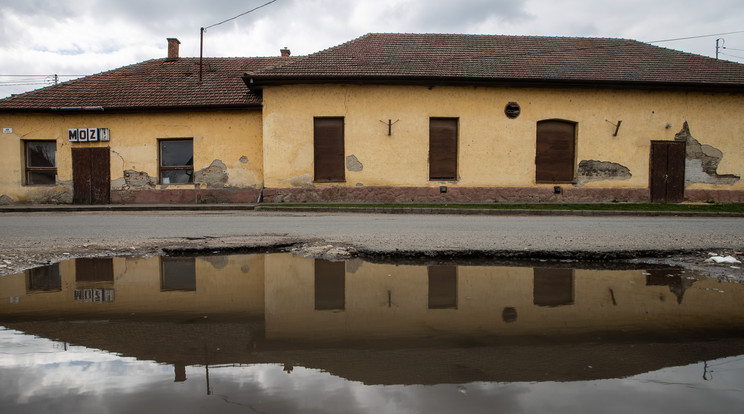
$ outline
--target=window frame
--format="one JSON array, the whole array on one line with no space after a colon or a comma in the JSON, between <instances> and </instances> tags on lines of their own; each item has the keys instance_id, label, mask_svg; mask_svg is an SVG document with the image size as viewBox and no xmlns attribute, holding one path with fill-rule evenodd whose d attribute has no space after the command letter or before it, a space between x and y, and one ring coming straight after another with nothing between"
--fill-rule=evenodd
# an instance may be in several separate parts
<instances>
[{"instance_id":1,"label":"window frame","mask_svg":"<svg viewBox=\"0 0 744 414\"><path fill-rule=\"evenodd\" d=\"M167 138L165 139L158 139L158 180L159 184L163 185L194 184L194 151L193 138ZM185 142L187 141L191 143L191 165L183 165L163 166L163 144L170 142L177 142L180 141ZM165 183L163 180L163 173L169 171L186 171L189 178L189 181L185 183L177 183L171 182Z\"/></svg>"},{"instance_id":2,"label":"window frame","mask_svg":"<svg viewBox=\"0 0 744 414\"><path fill-rule=\"evenodd\" d=\"M28 186L52 186L56 185L57 179L57 144L56 140L23 140L23 185ZM38 143L53 144L54 150L54 167L37 167L29 166L30 157L28 151L31 143ZM30 174L37 172L45 173L54 172L53 182L49 183L34 183L30 178Z\"/></svg>"}]
</instances>

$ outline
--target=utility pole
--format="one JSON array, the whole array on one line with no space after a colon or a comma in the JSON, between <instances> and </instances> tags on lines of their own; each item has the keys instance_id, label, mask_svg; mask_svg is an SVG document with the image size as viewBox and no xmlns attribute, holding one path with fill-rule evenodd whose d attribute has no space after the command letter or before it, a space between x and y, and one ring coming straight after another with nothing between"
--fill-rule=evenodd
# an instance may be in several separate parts
<instances>
[{"instance_id":1,"label":"utility pole","mask_svg":"<svg viewBox=\"0 0 744 414\"><path fill-rule=\"evenodd\" d=\"M719 39L716 39L716 59L719 59L719 51L721 47L725 44L725 39L721 38L717 38ZM721 43L719 47L719 42L721 42L722 40L722 45Z\"/></svg>"}]
</instances>

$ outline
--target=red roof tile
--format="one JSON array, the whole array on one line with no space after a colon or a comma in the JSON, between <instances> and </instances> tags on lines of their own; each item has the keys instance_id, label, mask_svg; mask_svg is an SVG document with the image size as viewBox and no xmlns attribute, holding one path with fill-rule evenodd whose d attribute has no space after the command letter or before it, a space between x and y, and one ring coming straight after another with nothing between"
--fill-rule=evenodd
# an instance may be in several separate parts
<instances>
[{"instance_id":1,"label":"red roof tile","mask_svg":"<svg viewBox=\"0 0 744 414\"><path fill-rule=\"evenodd\" d=\"M261 107L261 96L247 90L240 77L245 72L274 66L294 60L294 57L267 57L263 58L204 58L203 63L203 82L199 84L199 58L161 59L147 61L51 86L0 100L0 111L44 111L86 107L102 107L106 110L152 110L245 107Z\"/></svg>"},{"instance_id":2,"label":"red roof tile","mask_svg":"<svg viewBox=\"0 0 744 414\"><path fill-rule=\"evenodd\" d=\"M346 43L299 59L289 64L245 74L245 81L251 88L274 83L323 82L383 82L482 83L591 86L668 87L729 88L744 89L744 65L673 50L624 39L479 35L425 34L369 34Z\"/></svg>"}]
</instances>

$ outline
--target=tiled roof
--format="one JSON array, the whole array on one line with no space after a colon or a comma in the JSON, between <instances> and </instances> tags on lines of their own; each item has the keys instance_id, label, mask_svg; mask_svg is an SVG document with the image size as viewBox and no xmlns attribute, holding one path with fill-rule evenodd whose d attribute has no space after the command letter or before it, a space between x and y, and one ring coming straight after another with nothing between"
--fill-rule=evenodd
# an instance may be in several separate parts
<instances>
[{"instance_id":1,"label":"tiled roof","mask_svg":"<svg viewBox=\"0 0 744 414\"><path fill-rule=\"evenodd\" d=\"M159 59L144 62L85 77L0 100L0 111L44 111L86 107L102 107L106 110L139 110L192 109L208 107L248 107L261 105L261 97L247 90L240 77L244 72L275 66L296 59L292 57L267 57L263 58L204 58L203 63L203 82L199 85L199 58Z\"/></svg>"},{"instance_id":2,"label":"tiled roof","mask_svg":"<svg viewBox=\"0 0 744 414\"><path fill-rule=\"evenodd\" d=\"M299 59L287 65L246 74L244 80L252 88L274 83L325 82L378 82L487 83L514 84L595 86L599 85L637 87L694 87L706 89L744 89L744 65L664 48L632 40L599 38L435 34L369 34L346 43Z\"/></svg>"}]
</instances>

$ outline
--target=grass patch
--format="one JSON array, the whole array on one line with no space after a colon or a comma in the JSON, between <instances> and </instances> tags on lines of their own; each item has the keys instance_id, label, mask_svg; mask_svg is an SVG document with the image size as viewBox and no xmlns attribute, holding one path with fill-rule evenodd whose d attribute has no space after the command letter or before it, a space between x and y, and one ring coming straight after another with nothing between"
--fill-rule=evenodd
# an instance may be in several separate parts
<instances>
[{"instance_id":1,"label":"grass patch","mask_svg":"<svg viewBox=\"0 0 744 414\"><path fill-rule=\"evenodd\" d=\"M344 208L374 208L397 209L474 209L497 210L560 210L617 211L679 212L689 212L712 213L720 212L727 213L744 213L744 204L737 203L731 204L675 204L629 203L585 204L453 204L409 204L397 203L375 204L323 204L315 203L283 204L263 204L263 206L292 207Z\"/></svg>"}]
</instances>

